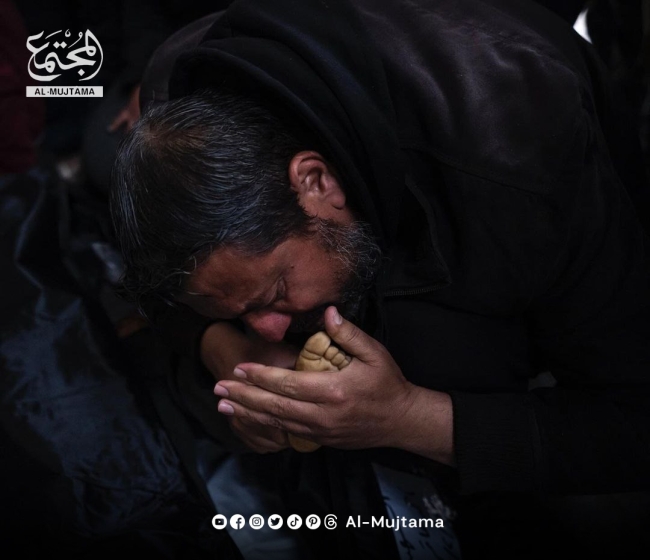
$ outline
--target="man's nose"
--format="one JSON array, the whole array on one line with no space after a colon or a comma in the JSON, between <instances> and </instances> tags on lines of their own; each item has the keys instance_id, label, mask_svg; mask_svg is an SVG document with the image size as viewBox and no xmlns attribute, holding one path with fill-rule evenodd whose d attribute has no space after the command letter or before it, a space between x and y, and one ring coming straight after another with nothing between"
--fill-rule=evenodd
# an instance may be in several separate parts
<instances>
[{"instance_id":1,"label":"man's nose","mask_svg":"<svg viewBox=\"0 0 650 560\"><path fill-rule=\"evenodd\" d=\"M248 313L240 318L249 327L259 334L261 337L270 342L278 342L282 341L289 326L290 326L292 319L291 315L286 314L273 311L266 311L262 310Z\"/></svg>"}]
</instances>

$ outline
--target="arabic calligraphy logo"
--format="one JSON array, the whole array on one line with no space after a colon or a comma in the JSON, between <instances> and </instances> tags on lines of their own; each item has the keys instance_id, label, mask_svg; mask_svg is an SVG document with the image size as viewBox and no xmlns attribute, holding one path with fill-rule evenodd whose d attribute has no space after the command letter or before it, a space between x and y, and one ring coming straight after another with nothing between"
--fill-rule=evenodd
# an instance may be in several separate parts
<instances>
[{"instance_id":1,"label":"arabic calligraphy logo","mask_svg":"<svg viewBox=\"0 0 650 560\"><path fill-rule=\"evenodd\" d=\"M90 67L87 71L80 67L77 73L80 77L79 81L91 80L100 71L103 61L103 53L100 43L90 30L86 30L85 33L79 32L77 41L69 45L71 35L70 31L66 29L64 36L56 37L53 43L49 41L38 48L31 43L37 41L44 35L43 31L36 35L28 37L26 45L32 54L28 64L28 72L32 78L39 81L48 82L58 78L62 73L52 74L58 70L65 71L82 66ZM65 53L65 49L71 49L81 41L83 36L84 41L82 45L73 50L67 50L64 63L60 60L57 52L50 52L40 61L36 60L39 53L50 48L51 43L54 49ZM63 31L59 30L45 37L46 41ZM96 69L94 67L97 62L96 55L99 54L99 63ZM89 76L83 77L87 72L94 70ZM49 75L37 73L46 70Z\"/></svg>"}]
</instances>

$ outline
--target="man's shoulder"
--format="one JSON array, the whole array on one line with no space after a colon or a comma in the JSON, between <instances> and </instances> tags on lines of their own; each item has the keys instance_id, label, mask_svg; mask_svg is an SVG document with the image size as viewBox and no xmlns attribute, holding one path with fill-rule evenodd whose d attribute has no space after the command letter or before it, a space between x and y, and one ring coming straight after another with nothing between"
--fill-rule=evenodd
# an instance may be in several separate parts
<instances>
[{"instance_id":1,"label":"man's shoulder","mask_svg":"<svg viewBox=\"0 0 650 560\"><path fill-rule=\"evenodd\" d=\"M402 148L426 151L438 160L464 171L515 187L542 193L562 179L579 171L583 156L585 136L585 107L593 106L590 77L583 44L569 26L541 8L509 0L420 2L398 2L395 18L374 19L366 2L361 11L376 39L380 33L389 37L388 27L392 27L392 38L378 43L385 65Z\"/></svg>"}]
</instances>

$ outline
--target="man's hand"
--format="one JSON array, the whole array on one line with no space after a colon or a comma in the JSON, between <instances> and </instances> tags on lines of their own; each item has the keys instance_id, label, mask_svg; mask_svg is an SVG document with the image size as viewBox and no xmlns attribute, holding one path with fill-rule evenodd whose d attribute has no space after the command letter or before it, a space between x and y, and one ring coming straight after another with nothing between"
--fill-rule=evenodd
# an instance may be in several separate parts
<instances>
[{"instance_id":1,"label":"man's hand","mask_svg":"<svg viewBox=\"0 0 650 560\"><path fill-rule=\"evenodd\" d=\"M395 447L405 449L450 464L454 461L451 445L451 403L448 395L420 388L408 382L386 349L378 342L339 315L335 308L329 307L325 314L326 331L335 343L354 359L348 366L337 372L300 372L254 363L240 363L233 373L240 381L221 380L215 388L215 394L224 397L219 404L219 411L247 423L274 427L321 444L340 448Z\"/></svg>"},{"instance_id":2,"label":"man's hand","mask_svg":"<svg viewBox=\"0 0 650 560\"><path fill-rule=\"evenodd\" d=\"M128 102L113 120L108 128L108 132L114 132L124 125L126 133L132 128L134 123L139 119L140 115L139 99L140 89L140 85L137 85L130 94Z\"/></svg>"},{"instance_id":3,"label":"man's hand","mask_svg":"<svg viewBox=\"0 0 650 560\"><path fill-rule=\"evenodd\" d=\"M253 334L244 334L227 322L219 322L208 327L201 340L200 354L204 364L217 380L230 379L237 379L232 373L235 366L242 361L255 360L285 368L292 368L295 363L299 350L287 344L281 343L276 344L267 342ZM232 430L249 448L259 453L277 452L289 446L286 431L250 422L245 418L230 416L229 421Z\"/></svg>"}]
</instances>

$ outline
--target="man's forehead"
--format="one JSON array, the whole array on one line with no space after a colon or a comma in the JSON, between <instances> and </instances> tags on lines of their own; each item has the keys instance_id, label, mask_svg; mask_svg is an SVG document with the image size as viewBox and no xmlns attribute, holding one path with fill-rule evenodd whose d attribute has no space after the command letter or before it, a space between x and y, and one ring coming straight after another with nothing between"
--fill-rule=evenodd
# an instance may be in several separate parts
<instances>
[{"instance_id":1,"label":"man's forehead","mask_svg":"<svg viewBox=\"0 0 650 560\"><path fill-rule=\"evenodd\" d=\"M278 256L273 252L263 255L250 255L232 248L222 248L212 252L208 257L190 276L187 283L188 290L196 293L217 291L226 289L230 292L240 288L244 288L257 283L262 276L278 266Z\"/></svg>"},{"instance_id":2,"label":"man's forehead","mask_svg":"<svg viewBox=\"0 0 650 560\"><path fill-rule=\"evenodd\" d=\"M208 257L189 277L186 282L185 294L193 299L209 297L221 301L236 304L241 304L260 296L268 283L272 281L278 274L282 266L281 256L274 251L268 254L260 256L251 256L235 249L223 248L213 251Z\"/></svg>"}]
</instances>

